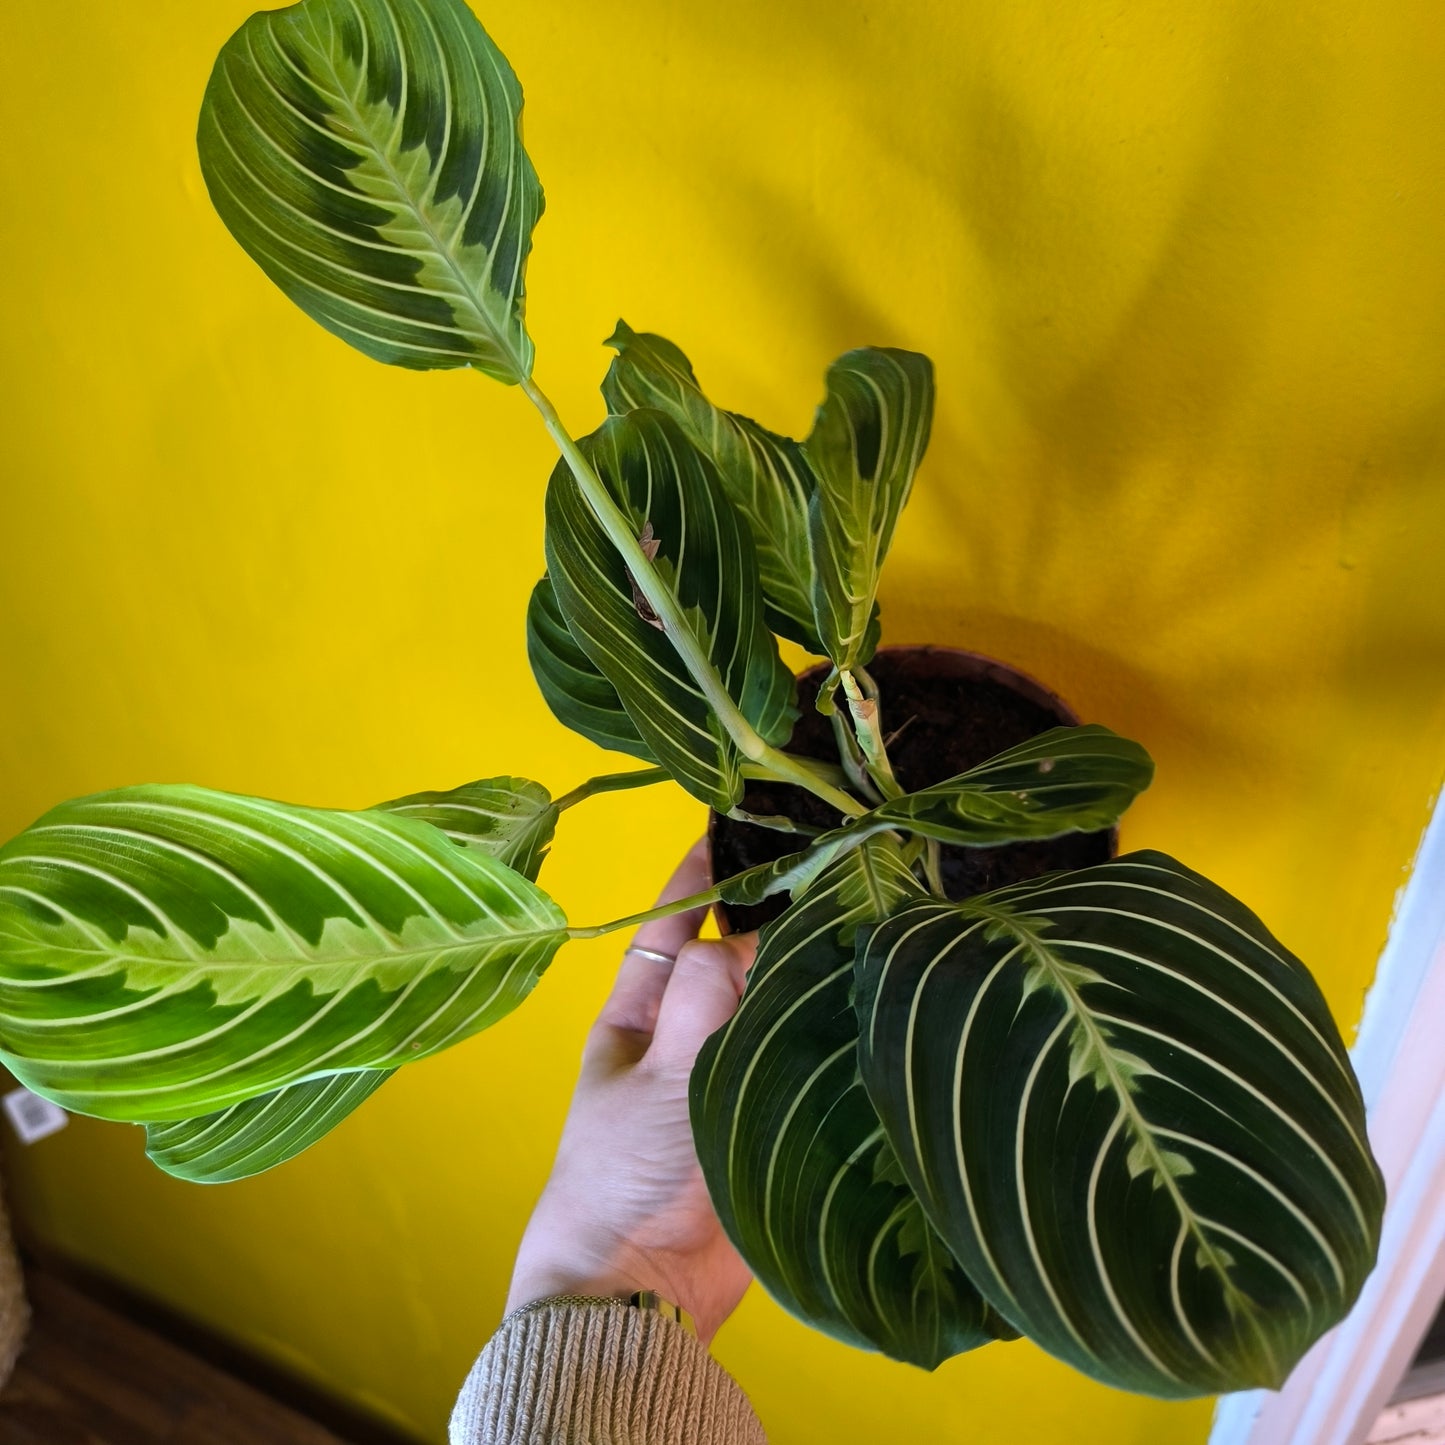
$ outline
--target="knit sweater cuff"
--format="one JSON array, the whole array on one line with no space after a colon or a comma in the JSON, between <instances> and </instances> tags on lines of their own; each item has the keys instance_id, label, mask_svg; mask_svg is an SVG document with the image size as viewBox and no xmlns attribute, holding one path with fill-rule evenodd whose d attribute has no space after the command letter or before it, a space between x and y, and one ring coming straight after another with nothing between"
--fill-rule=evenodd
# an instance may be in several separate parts
<instances>
[{"instance_id":1,"label":"knit sweater cuff","mask_svg":"<svg viewBox=\"0 0 1445 1445\"><path fill-rule=\"evenodd\" d=\"M617 1303L542 1302L508 1317L477 1360L458 1398L450 1425L450 1445L765 1445L765 1435L742 1390L689 1332L659 1314Z\"/></svg>"}]
</instances>

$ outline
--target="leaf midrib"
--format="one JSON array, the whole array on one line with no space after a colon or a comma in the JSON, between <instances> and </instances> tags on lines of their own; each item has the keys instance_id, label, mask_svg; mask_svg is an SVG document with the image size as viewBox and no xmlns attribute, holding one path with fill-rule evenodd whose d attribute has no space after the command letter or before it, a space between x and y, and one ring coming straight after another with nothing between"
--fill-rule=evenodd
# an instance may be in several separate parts
<instances>
[{"instance_id":1,"label":"leaf midrib","mask_svg":"<svg viewBox=\"0 0 1445 1445\"><path fill-rule=\"evenodd\" d=\"M432 957L488 946L503 946L513 943L526 944L555 937L564 942L569 933L565 922L547 929L530 929L524 932L502 932L426 947L396 949L372 955L348 954L336 959L298 956L290 960L246 959L221 959L208 954L202 959L186 958L178 961L169 957L90 947L76 947L0 931L0 937L12 940L25 946L115 962L128 969L132 965L175 969L201 975L212 971L244 970L257 972L288 969L298 972L318 968L339 968L351 966L354 959L372 965L406 961L413 958ZM60 977L23 983L7 979L9 986L20 988L60 986L76 977L68 974Z\"/></svg>"}]
</instances>

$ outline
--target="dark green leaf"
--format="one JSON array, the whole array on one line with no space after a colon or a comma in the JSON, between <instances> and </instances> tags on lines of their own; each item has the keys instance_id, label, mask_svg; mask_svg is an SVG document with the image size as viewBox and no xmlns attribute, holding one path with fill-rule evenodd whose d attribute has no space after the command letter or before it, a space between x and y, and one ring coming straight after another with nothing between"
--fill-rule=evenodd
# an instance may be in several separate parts
<instances>
[{"instance_id":1,"label":"dark green leaf","mask_svg":"<svg viewBox=\"0 0 1445 1445\"><path fill-rule=\"evenodd\" d=\"M438 828L460 846L482 851L534 882L554 833L558 811L545 787L526 778L502 777L477 781L449 791L422 792L376 805L379 809L418 820Z\"/></svg>"},{"instance_id":2,"label":"dark green leaf","mask_svg":"<svg viewBox=\"0 0 1445 1445\"><path fill-rule=\"evenodd\" d=\"M867 664L878 642L876 596L880 571L929 437L933 406L932 363L919 353L871 348L847 352L828 369L826 397L802 450L818 482L810 503L810 532L815 574L814 611L817 634L838 671ZM825 702L832 689L820 690L820 702Z\"/></svg>"},{"instance_id":3,"label":"dark green leaf","mask_svg":"<svg viewBox=\"0 0 1445 1445\"><path fill-rule=\"evenodd\" d=\"M566 624L549 577L544 576L534 588L527 614L527 639L529 662L544 698L559 722L606 749L626 753L652 764L657 761L623 706L616 690L580 647Z\"/></svg>"},{"instance_id":4,"label":"dark green leaf","mask_svg":"<svg viewBox=\"0 0 1445 1445\"><path fill-rule=\"evenodd\" d=\"M960 904L910 902L873 931L859 962L860 1059L869 1095L931 1220L993 1307L1046 1348L1092 1376L1122 1388L1173 1397L1279 1385L1308 1347L1349 1309L1374 1261L1383 1202L1355 1077L1320 993L1306 971L1235 898L1160 853L1138 853L1095 867L1019 885Z\"/></svg>"},{"instance_id":5,"label":"dark green leaf","mask_svg":"<svg viewBox=\"0 0 1445 1445\"><path fill-rule=\"evenodd\" d=\"M167 1173L194 1183L229 1183L249 1177L292 1159L326 1134L385 1082L395 1070L364 1070L296 1083L207 1115L146 1126L146 1155Z\"/></svg>"},{"instance_id":6,"label":"dark green leaf","mask_svg":"<svg viewBox=\"0 0 1445 1445\"><path fill-rule=\"evenodd\" d=\"M1154 764L1141 746L1098 725L1056 728L1009 749L961 775L878 806L854 826L883 823L948 843L974 846L1053 837L1072 831L1093 831L1112 827L1138 794L1150 785Z\"/></svg>"},{"instance_id":7,"label":"dark green leaf","mask_svg":"<svg viewBox=\"0 0 1445 1445\"><path fill-rule=\"evenodd\" d=\"M185 786L125 788L62 804L0 850L0 1057L27 1086L77 1112L147 1124L202 1115L329 1071L387 1068L424 1057L494 1023L524 999L566 936L565 918L538 887L477 848L462 848L431 825L386 812L308 809Z\"/></svg>"},{"instance_id":8,"label":"dark green leaf","mask_svg":"<svg viewBox=\"0 0 1445 1445\"><path fill-rule=\"evenodd\" d=\"M611 412L621 414L644 407L663 411L677 422L693 444L713 461L723 488L750 528L770 627L815 652L822 653L813 622L813 569L808 533L808 502L815 483L797 442L773 434L747 418L712 406L699 388L689 360L675 345L660 336L635 332L621 321L607 343L618 351L603 383L602 392Z\"/></svg>"},{"instance_id":9,"label":"dark green leaf","mask_svg":"<svg viewBox=\"0 0 1445 1445\"><path fill-rule=\"evenodd\" d=\"M764 1287L798 1317L841 1340L928 1368L1009 1330L985 1305L929 1224L901 1173L858 1076L856 1017L852 1006L854 933L861 921L880 919L917 889L894 844L880 838L850 852L827 871L778 921L766 927L742 1003L732 1021L705 1043L692 1075L691 1104L695 1144L716 1210L727 1232Z\"/></svg>"},{"instance_id":10,"label":"dark green leaf","mask_svg":"<svg viewBox=\"0 0 1445 1445\"><path fill-rule=\"evenodd\" d=\"M660 412L643 410L610 419L580 446L637 535L654 554L653 570L676 599L690 635L747 721L770 744L785 742L796 716L795 685L763 620L756 564L749 534L718 484L713 465L689 443L677 424ZM568 629L593 663L615 688L635 727L657 761L693 794L723 812L742 796L741 755L661 624L648 607L564 463L557 465L548 488L546 542L549 576Z\"/></svg>"},{"instance_id":11,"label":"dark green leaf","mask_svg":"<svg viewBox=\"0 0 1445 1445\"><path fill-rule=\"evenodd\" d=\"M207 89L197 136L203 173L216 209L238 241L288 296L330 331L377 360L419 369L471 366L510 384L530 376L533 348L523 324L523 276L532 230L543 209L542 189L518 138L522 93L511 68L461 0L303 0L296 6L254 14L222 49Z\"/></svg>"}]
</instances>

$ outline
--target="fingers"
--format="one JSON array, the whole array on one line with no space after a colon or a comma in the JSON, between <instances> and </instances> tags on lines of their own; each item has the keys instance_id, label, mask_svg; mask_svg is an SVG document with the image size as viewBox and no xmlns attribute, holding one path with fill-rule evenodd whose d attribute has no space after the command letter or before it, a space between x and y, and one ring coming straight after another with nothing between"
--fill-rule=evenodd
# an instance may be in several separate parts
<instances>
[{"instance_id":1,"label":"fingers","mask_svg":"<svg viewBox=\"0 0 1445 1445\"><path fill-rule=\"evenodd\" d=\"M673 967L669 964L630 950L634 947L675 959L686 942L695 938L707 912L706 906L641 925L623 956L614 985L590 1038L585 1060L608 1067L635 1062L645 1049L656 1022L660 1005ZM710 883L706 841L701 839L686 855L662 891L658 901L661 905L706 889Z\"/></svg>"},{"instance_id":2,"label":"fingers","mask_svg":"<svg viewBox=\"0 0 1445 1445\"><path fill-rule=\"evenodd\" d=\"M647 1059L663 1067L690 1071L699 1049L709 1036L729 1020L737 1008L756 947L756 935L748 933L719 940L697 940L684 944L663 994Z\"/></svg>"}]
</instances>

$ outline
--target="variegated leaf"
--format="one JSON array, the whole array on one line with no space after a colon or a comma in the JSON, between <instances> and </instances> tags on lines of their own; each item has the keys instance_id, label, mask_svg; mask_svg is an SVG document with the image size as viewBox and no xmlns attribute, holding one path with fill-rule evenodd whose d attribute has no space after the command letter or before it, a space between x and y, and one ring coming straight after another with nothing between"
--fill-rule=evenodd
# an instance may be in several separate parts
<instances>
[{"instance_id":1,"label":"variegated leaf","mask_svg":"<svg viewBox=\"0 0 1445 1445\"><path fill-rule=\"evenodd\" d=\"M290 1160L324 1136L389 1079L394 1069L336 1073L267 1093L207 1115L146 1126L146 1155L166 1173L196 1183L225 1183L250 1177Z\"/></svg>"},{"instance_id":2,"label":"variegated leaf","mask_svg":"<svg viewBox=\"0 0 1445 1445\"><path fill-rule=\"evenodd\" d=\"M523 323L524 267L544 197L518 136L522 94L512 70L462 0L303 0L297 5L253 15L222 49L206 92L197 136L203 173L216 209L238 241L288 296L330 331L377 360L418 369L472 367L512 384L531 373L533 348Z\"/></svg>"},{"instance_id":3,"label":"variegated leaf","mask_svg":"<svg viewBox=\"0 0 1445 1445\"><path fill-rule=\"evenodd\" d=\"M330 1071L386 1068L424 1057L499 1020L526 996L566 936L565 919L537 886L478 849L459 847L435 827L387 812L308 809L185 786L125 788L62 804L0 850L0 1057L27 1086L80 1113L147 1123L198 1116Z\"/></svg>"},{"instance_id":4,"label":"variegated leaf","mask_svg":"<svg viewBox=\"0 0 1445 1445\"><path fill-rule=\"evenodd\" d=\"M1173 1397L1279 1385L1310 1344L1348 1311L1374 1261L1383 1202L1381 1181L1366 1140L1361 1097L1340 1038L1311 976L1240 902L1165 855L1145 852L954 904L908 903L872 932L859 961L860 1058L869 1095L929 1217L992 1306L1043 1346L1092 1376L1122 1388Z\"/></svg>"},{"instance_id":5,"label":"variegated leaf","mask_svg":"<svg viewBox=\"0 0 1445 1445\"><path fill-rule=\"evenodd\" d=\"M381 810L427 823L441 830L458 845L486 853L534 882L553 836L559 812L545 787L525 778L501 777L471 782L453 790L417 793L376 805Z\"/></svg>"},{"instance_id":6,"label":"variegated leaf","mask_svg":"<svg viewBox=\"0 0 1445 1445\"><path fill-rule=\"evenodd\" d=\"M252 1098L211 1114L146 1126L148 1156L165 1171L194 1182L227 1182L254 1175L291 1159L322 1137L378 1088L395 1070L365 1070L327 1075ZM506 777L473 782L454 790L414 794L375 806L437 827L460 846L480 850L534 881L554 830L557 810L545 788L527 779Z\"/></svg>"},{"instance_id":7,"label":"variegated leaf","mask_svg":"<svg viewBox=\"0 0 1445 1445\"><path fill-rule=\"evenodd\" d=\"M827 394L802 450L818 482L810 500L810 533L815 571L814 611L817 634L837 671L867 664L879 642L876 597L880 570L929 438L933 407L932 362L918 353L869 347L844 354L828 369ZM827 686L819 692L820 705L825 705L832 691Z\"/></svg>"},{"instance_id":8,"label":"variegated leaf","mask_svg":"<svg viewBox=\"0 0 1445 1445\"><path fill-rule=\"evenodd\" d=\"M603 395L612 414L648 407L665 412L680 425L692 443L712 459L723 487L751 530L769 625L776 631L815 652L822 653L813 620L813 568L808 532L808 505L815 483L798 443L773 434L747 418L712 406L699 387L688 359L672 342L651 333L636 333L621 320L606 344L618 350L603 383Z\"/></svg>"},{"instance_id":9,"label":"variegated leaf","mask_svg":"<svg viewBox=\"0 0 1445 1445\"><path fill-rule=\"evenodd\" d=\"M1053 729L1028 740L951 779L883 803L854 826L883 823L947 843L974 846L1054 837L1067 832L1109 829L1152 780L1154 764L1141 745L1093 724Z\"/></svg>"},{"instance_id":10,"label":"variegated leaf","mask_svg":"<svg viewBox=\"0 0 1445 1445\"><path fill-rule=\"evenodd\" d=\"M658 411L643 410L611 418L580 446L652 557L651 566L677 602L696 649L752 727L770 744L786 741L796 715L796 687L764 623L755 557L748 532L717 482L715 470L670 418ZM614 687L637 731L658 762L699 799L724 812L742 797L741 755L659 619L655 616L585 500L568 465L558 464L548 488L546 508L547 571L569 630L595 666Z\"/></svg>"},{"instance_id":11,"label":"variegated leaf","mask_svg":"<svg viewBox=\"0 0 1445 1445\"><path fill-rule=\"evenodd\" d=\"M546 703L561 723L606 749L622 752L653 764L657 761L624 708L616 689L581 648L567 626L549 576L543 576L532 592L527 615L527 643L530 665Z\"/></svg>"},{"instance_id":12,"label":"variegated leaf","mask_svg":"<svg viewBox=\"0 0 1445 1445\"><path fill-rule=\"evenodd\" d=\"M691 1079L691 1111L698 1154L719 1219L762 1285L792 1313L836 1338L926 1367L1012 1331L996 1318L947 1251L904 1179L858 1075L856 1018L852 1005L855 931L861 922L881 918L918 889L894 844L878 838L851 852L832 866L778 921L766 927L741 1005L732 1020L703 1046Z\"/></svg>"},{"instance_id":13,"label":"variegated leaf","mask_svg":"<svg viewBox=\"0 0 1445 1445\"><path fill-rule=\"evenodd\" d=\"M871 835L867 829L849 827L831 831L813 838L806 848L773 861L759 864L718 883L719 898L725 903L745 906L754 905L779 892L787 891L796 896L810 887L816 878L842 854L864 843Z\"/></svg>"}]
</instances>

